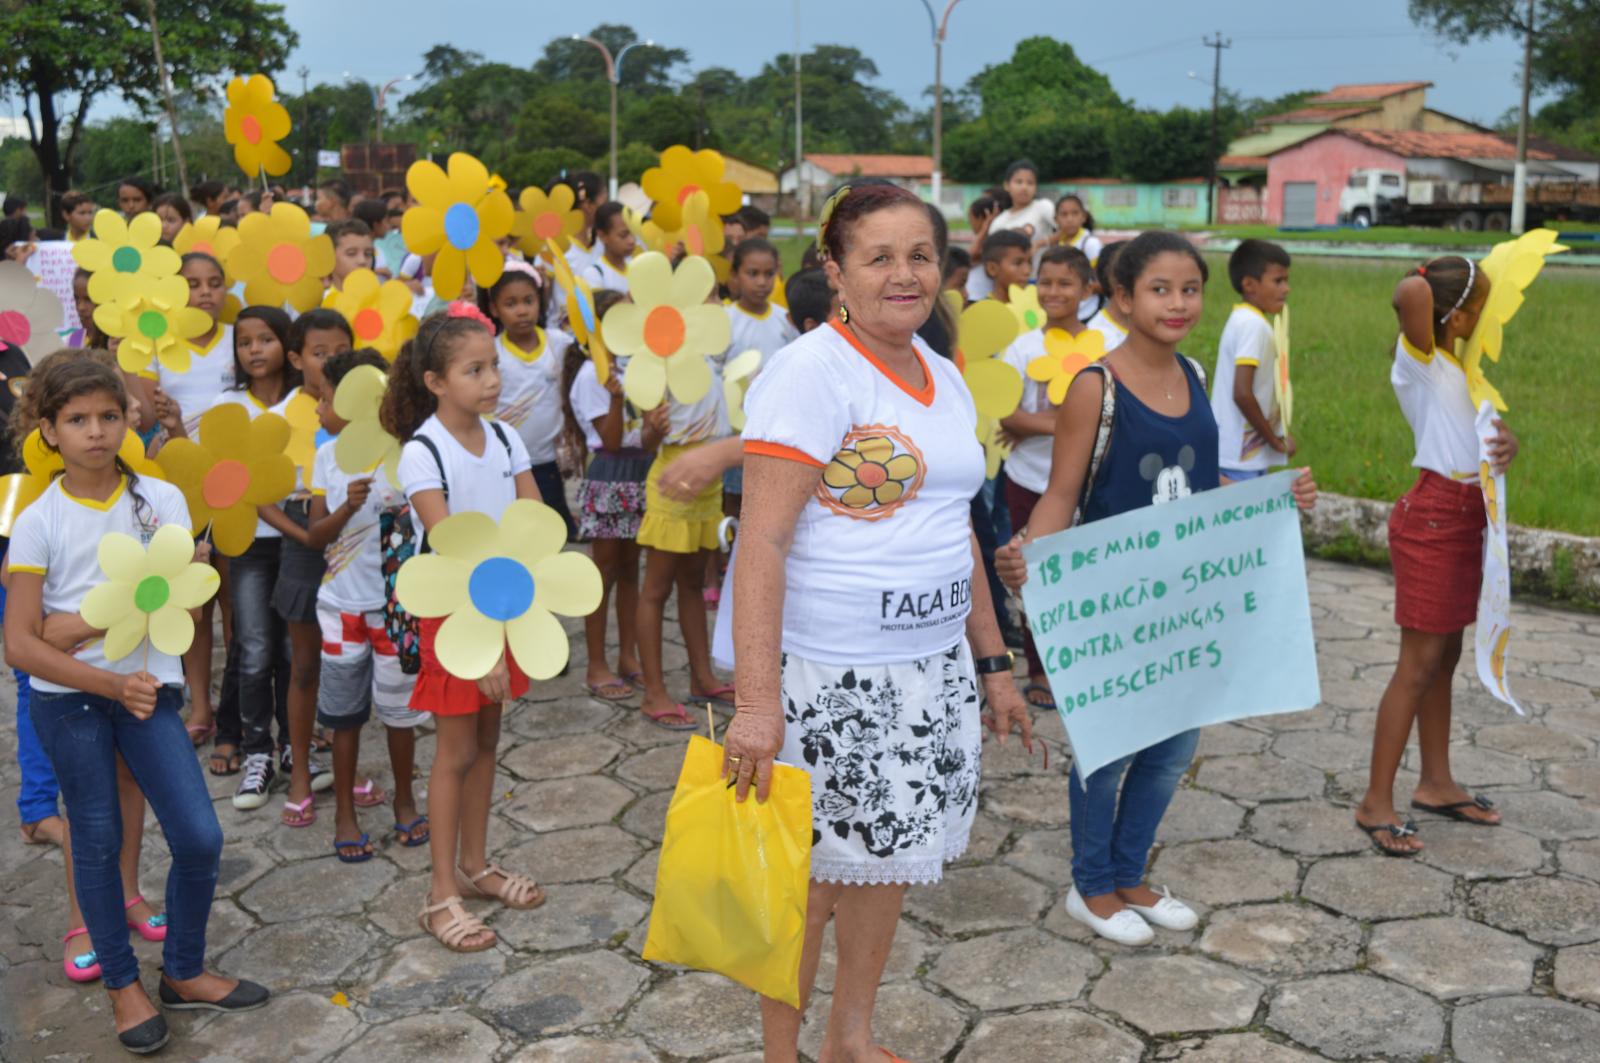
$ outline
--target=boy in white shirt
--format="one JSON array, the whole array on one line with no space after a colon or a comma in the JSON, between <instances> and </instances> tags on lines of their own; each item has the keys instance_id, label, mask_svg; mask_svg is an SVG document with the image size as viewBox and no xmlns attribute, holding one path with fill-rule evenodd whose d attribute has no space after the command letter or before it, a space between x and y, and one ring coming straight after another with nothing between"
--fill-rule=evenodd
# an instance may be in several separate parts
<instances>
[{"instance_id":1,"label":"boy in white shirt","mask_svg":"<svg viewBox=\"0 0 1600 1063\"><path fill-rule=\"evenodd\" d=\"M1233 481L1258 478L1271 468L1283 466L1296 449L1283 424L1275 389L1277 349L1270 317L1282 311L1289 293L1290 256L1279 244L1248 238L1235 249L1229 260L1229 279L1244 301L1234 306L1220 338L1211 403L1219 432L1219 462L1221 475Z\"/></svg>"}]
</instances>

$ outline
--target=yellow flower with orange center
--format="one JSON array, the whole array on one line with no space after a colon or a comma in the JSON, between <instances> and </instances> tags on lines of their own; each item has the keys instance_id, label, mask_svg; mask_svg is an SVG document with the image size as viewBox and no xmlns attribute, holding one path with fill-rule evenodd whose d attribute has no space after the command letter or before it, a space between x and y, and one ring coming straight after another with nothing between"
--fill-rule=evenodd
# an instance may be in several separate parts
<instances>
[{"instance_id":1,"label":"yellow flower with orange center","mask_svg":"<svg viewBox=\"0 0 1600 1063\"><path fill-rule=\"evenodd\" d=\"M240 243L240 229L221 225L221 218L215 215L207 215L194 222L186 223L173 240L171 248L181 256L194 252L208 254L223 266L226 284L231 287L236 279L229 263L229 258Z\"/></svg>"},{"instance_id":2,"label":"yellow flower with orange center","mask_svg":"<svg viewBox=\"0 0 1600 1063\"><path fill-rule=\"evenodd\" d=\"M884 434L865 434L853 441L849 440L835 455L823 472L822 485L831 492L820 489L825 502L834 502L850 511L875 510L871 513L849 513L872 520L888 516L914 493L922 482L924 470L916 455L909 451L899 453L896 441L880 426L869 426Z\"/></svg>"},{"instance_id":3,"label":"yellow flower with orange center","mask_svg":"<svg viewBox=\"0 0 1600 1063\"><path fill-rule=\"evenodd\" d=\"M381 281L373 271L363 268L353 272L344 279L342 290L329 289L323 305L339 312L350 325L356 347L372 347L392 362L403 344L417 333L418 321L410 312L414 297L402 280Z\"/></svg>"},{"instance_id":4,"label":"yellow flower with orange center","mask_svg":"<svg viewBox=\"0 0 1600 1063\"><path fill-rule=\"evenodd\" d=\"M413 162L406 175L407 186L418 205L407 210L402 219L402 233L408 250L422 256L436 253L432 273L435 295L446 301L459 296L468 270L479 287L493 286L503 272L505 257L496 241L510 233L515 219L514 209L499 180L491 177L483 164L473 156L457 152L448 157L448 172L429 160Z\"/></svg>"},{"instance_id":5,"label":"yellow flower with orange center","mask_svg":"<svg viewBox=\"0 0 1600 1063\"><path fill-rule=\"evenodd\" d=\"M134 297L140 281L173 276L178 273L181 263L179 254L171 248L160 245L161 225L159 217L152 212L141 213L128 222L117 212L105 208L96 213L91 236L72 244L72 255L77 264L91 274L88 285L89 298L98 305Z\"/></svg>"},{"instance_id":6,"label":"yellow flower with orange center","mask_svg":"<svg viewBox=\"0 0 1600 1063\"><path fill-rule=\"evenodd\" d=\"M291 165L291 157L277 142L288 135L291 125L289 114L284 106L276 101L273 81L259 72L248 77L233 77L226 89L228 103L224 115L224 133L226 141L233 146L235 162L248 177L255 179L264 171L267 175L278 176L287 173Z\"/></svg>"},{"instance_id":7,"label":"yellow flower with orange center","mask_svg":"<svg viewBox=\"0 0 1600 1063\"><path fill-rule=\"evenodd\" d=\"M239 557L255 540L258 506L281 502L295 487L295 464L284 451L291 438L290 424L281 416L265 412L253 420L242 406L224 403L209 410L201 417L196 439L173 438L160 450L157 461L169 480L182 491L190 511L192 526L197 533L209 527L215 547L226 556Z\"/></svg>"},{"instance_id":8,"label":"yellow flower with orange center","mask_svg":"<svg viewBox=\"0 0 1600 1063\"><path fill-rule=\"evenodd\" d=\"M309 217L303 209L293 203L274 203L270 213L256 212L245 216L238 225L239 243L228 260L235 276L245 284L245 300L252 305L283 306L286 302L302 313L320 306L323 294L323 279L333 273L334 255L331 240L324 234L312 236Z\"/></svg>"},{"instance_id":9,"label":"yellow flower with orange center","mask_svg":"<svg viewBox=\"0 0 1600 1063\"><path fill-rule=\"evenodd\" d=\"M726 350L732 337L728 315L720 305L705 302L717 283L711 265L701 257L686 257L675 270L664 254L650 252L633 259L626 274L633 302L617 304L605 316L602 329L607 347L631 357L623 379L624 394L640 411L658 407L669 390L676 401L687 404L697 402L711 387L711 372L705 356Z\"/></svg>"},{"instance_id":10,"label":"yellow flower with orange center","mask_svg":"<svg viewBox=\"0 0 1600 1063\"><path fill-rule=\"evenodd\" d=\"M511 232L523 254L531 259L546 251L546 241L553 242L558 252L565 252L570 245L573 237L582 231L584 221L582 211L575 208L573 188L565 184L559 184L549 193L536 186L527 186L520 194Z\"/></svg>"},{"instance_id":11,"label":"yellow flower with orange center","mask_svg":"<svg viewBox=\"0 0 1600 1063\"><path fill-rule=\"evenodd\" d=\"M706 193L709 210L719 219L738 210L741 204L742 194L738 185L724 179L726 163L719 153L711 149L694 151L683 145L672 145L661 153L659 166L646 170L641 179L641 188L656 204L652 214L653 219L665 232L674 232L684 227L684 208L687 200L696 192Z\"/></svg>"},{"instance_id":12,"label":"yellow flower with orange center","mask_svg":"<svg viewBox=\"0 0 1600 1063\"><path fill-rule=\"evenodd\" d=\"M1075 336L1071 336L1062 329L1047 329L1044 336L1045 353L1031 360L1027 367L1027 376L1036 382L1048 384L1048 399L1055 406L1063 402L1072 381L1079 372L1105 355L1104 336L1098 330L1086 328Z\"/></svg>"}]
</instances>

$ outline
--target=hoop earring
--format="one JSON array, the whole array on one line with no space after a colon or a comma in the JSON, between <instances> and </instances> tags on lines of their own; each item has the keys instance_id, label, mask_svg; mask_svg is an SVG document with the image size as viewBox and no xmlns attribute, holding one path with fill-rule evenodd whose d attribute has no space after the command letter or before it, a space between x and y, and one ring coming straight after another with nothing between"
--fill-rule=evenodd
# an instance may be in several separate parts
<instances>
[{"instance_id":1,"label":"hoop earring","mask_svg":"<svg viewBox=\"0 0 1600 1063\"><path fill-rule=\"evenodd\" d=\"M841 301L839 309L839 319L842 324L848 324L849 320L849 314L847 306Z\"/></svg>"}]
</instances>

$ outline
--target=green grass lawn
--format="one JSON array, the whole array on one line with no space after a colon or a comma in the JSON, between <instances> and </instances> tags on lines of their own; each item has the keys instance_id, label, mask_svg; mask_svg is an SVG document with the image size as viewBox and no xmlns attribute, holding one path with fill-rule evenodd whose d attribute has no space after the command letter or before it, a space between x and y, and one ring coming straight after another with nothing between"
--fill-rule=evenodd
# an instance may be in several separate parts
<instances>
[{"instance_id":1,"label":"green grass lawn","mask_svg":"<svg viewBox=\"0 0 1600 1063\"><path fill-rule=\"evenodd\" d=\"M1292 268L1292 307L1298 460L1310 463L1325 490L1383 500L1398 498L1414 480L1412 440L1388 381L1397 324L1390 303L1393 287L1404 271L1401 263L1303 258ZM1506 354L1487 371L1510 405L1506 419L1523 443L1508 486L1511 519L1514 523L1600 536L1600 350L1600 271L1550 267L1528 289L1526 301L1506 330ZM1204 316L1184 349L1211 370L1223 324L1237 298L1227 282L1225 256L1213 255ZM805 241L794 238L778 241L788 273L798 267Z\"/></svg>"}]
</instances>

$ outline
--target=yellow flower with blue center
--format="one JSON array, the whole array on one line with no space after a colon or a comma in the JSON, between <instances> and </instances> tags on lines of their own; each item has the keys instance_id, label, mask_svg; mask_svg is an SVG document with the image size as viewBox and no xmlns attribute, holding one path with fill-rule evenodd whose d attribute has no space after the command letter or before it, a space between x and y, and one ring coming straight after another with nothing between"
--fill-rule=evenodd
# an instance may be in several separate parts
<instances>
[{"instance_id":1,"label":"yellow flower with blue center","mask_svg":"<svg viewBox=\"0 0 1600 1063\"><path fill-rule=\"evenodd\" d=\"M468 270L479 287L488 288L502 276L506 256L496 242L510 233L516 220L513 205L504 191L504 182L491 176L483 163L469 154L453 153L447 161L448 172L427 159L414 162L406 174L407 186L418 205L407 210L402 219L402 233L408 250L421 256L436 254L432 270L435 294L445 301L459 296Z\"/></svg>"}]
</instances>

